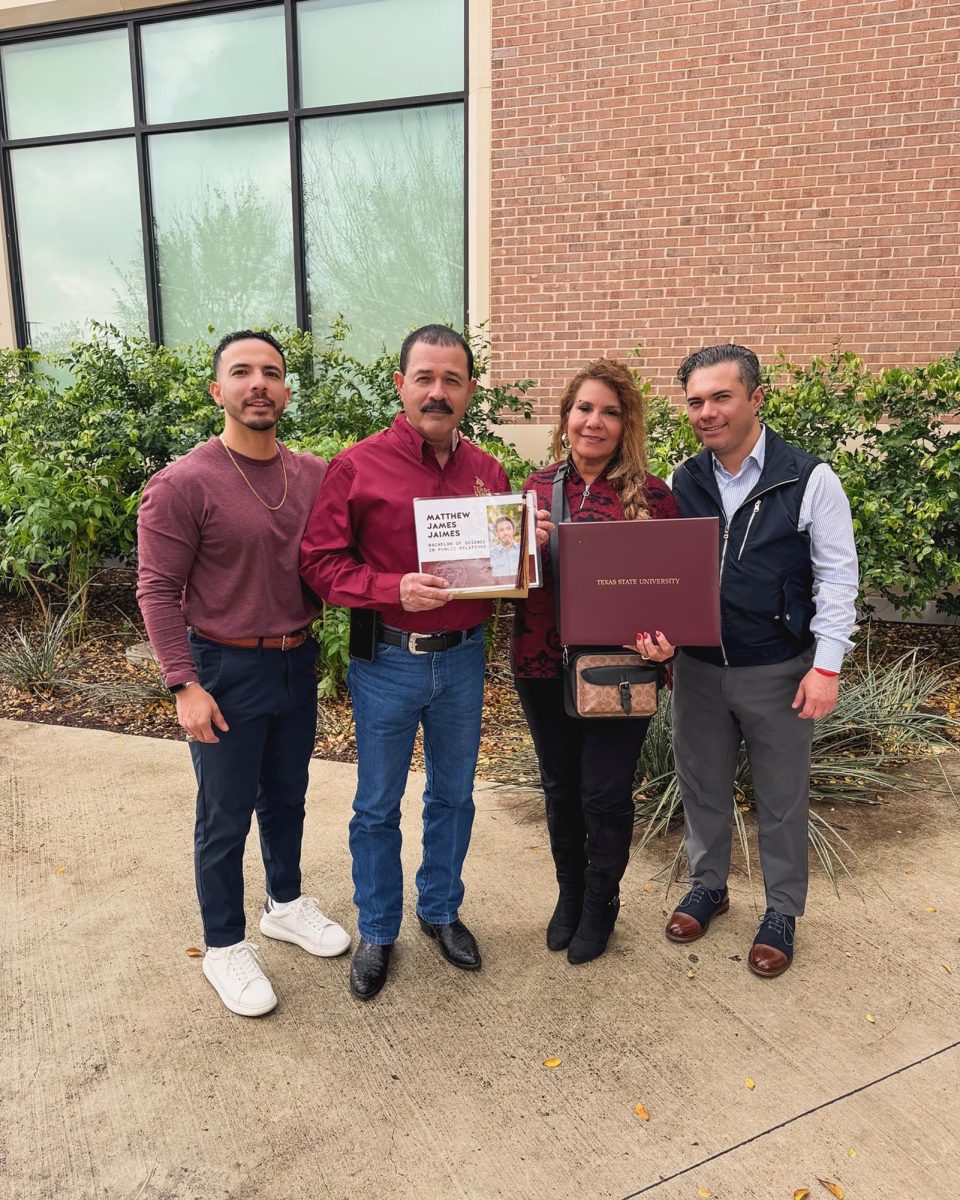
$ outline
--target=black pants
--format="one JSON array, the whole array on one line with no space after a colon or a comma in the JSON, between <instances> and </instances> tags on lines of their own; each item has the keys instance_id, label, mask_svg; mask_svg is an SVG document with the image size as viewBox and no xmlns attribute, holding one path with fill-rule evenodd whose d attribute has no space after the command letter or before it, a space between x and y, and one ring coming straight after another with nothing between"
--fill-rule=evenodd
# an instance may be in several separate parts
<instances>
[{"instance_id":1,"label":"black pants","mask_svg":"<svg viewBox=\"0 0 960 1200\"><path fill-rule=\"evenodd\" d=\"M196 882L207 946L222 947L242 941L245 935L243 887L243 854L252 816L256 810L268 894L279 903L298 898L301 886L300 859L309 760L314 744L317 716L316 643L311 638L291 651L229 648L191 635L191 650L202 686L214 696L229 727L229 732L216 731L218 743L189 743L198 783L195 847Z\"/></svg>"},{"instance_id":2,"label":"black pants","mask_svg":"<svg viewBox=\"0 0 960 1200\"><path fill-rule=\"evenodd\" d=\"M633 786L636 766L649 723L649 718L576 719L565 715L561 679L518 679L514 680L539 760L551 846L560 890L585 891L587 895L603 902L615 896L628 862L634 821Z\"/></svg>"}]
</instances>

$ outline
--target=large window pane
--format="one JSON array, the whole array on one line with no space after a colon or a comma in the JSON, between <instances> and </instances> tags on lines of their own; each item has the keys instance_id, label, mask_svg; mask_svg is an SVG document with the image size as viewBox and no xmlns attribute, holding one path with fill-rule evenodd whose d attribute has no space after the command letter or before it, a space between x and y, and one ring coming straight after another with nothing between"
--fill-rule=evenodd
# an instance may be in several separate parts
<instances>
[{"instance_id":1,"label":"large window pane","mask_svg":"<svg viewBox=\"0 0 960 1200\"><path fill-rule=\"evenodd\" d=\"M461 0L303 0L298 9L302 105L309 107L414 96L463 90L464 6Z\"/></svg>"},{"instance_id":2,"label":"large window pane","mask_svg":"<svg viewBox=\"0 0 960 1200\"><path fill-rule=\"evenodd\" d=\"M302 148L309 298L313 331L322 332L339 311L353 327L352 350L362 355L375 353L382 341L394 347L411 327L431 321L462 322L464 309L463 242L463 107L457 104L420 109L320 118L304 123Z\"/></svg>"},{"instance_id":3,"label":"large window pane","mask_svg":"<svg viewBox=\"0 0 960 1200\"><path fill-rule=\"evenodd\" d=\"M133 124L132 96L127 29L111 31L4 46L0 52L3 73L8 136L12 138L37 137L127 127Z\"/></svg>"},{"instance_id":4,"label":"large window pane","mask_svg":"<svg viewBox=\"0 0 960 1200\"><path fill-rule=\"evenodd\" d=\"M287 107L284 19L281 6L192 18L143 26L141 36L147 121L151 123L192 120L277 111Z\"/></svg>"},{"instance_id":5,"label":"large window pane","mask_svg":"<svg viewBox=\"0 0 960 1200\"><path fill-rule=\"evenodd\" d=\"M192 340L212 326L217 333L277 321L295 325L290 171L287 126L283 124L157 135L148 142L153 193L163 336L166 343Z\"/></svg>"},{"instance_id":6,"label":"large window pane","mask_svg":"<svg viewBox=\"0 0 960 1200\"><path fill-rule=\"evenodd\" d=\"M11 155L26 313L30 342L39 349L57 349L82 333L85 323L92 319L115 323L129 331L146 328L145 291L135 148L132 140L120 140L20 149Z\"/></svg>"}]
</instances>

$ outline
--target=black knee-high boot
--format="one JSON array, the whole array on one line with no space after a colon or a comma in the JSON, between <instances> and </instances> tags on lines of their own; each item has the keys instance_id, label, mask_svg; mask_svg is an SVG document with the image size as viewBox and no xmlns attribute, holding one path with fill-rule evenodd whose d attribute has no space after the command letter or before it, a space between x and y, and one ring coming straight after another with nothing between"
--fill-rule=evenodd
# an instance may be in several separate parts
<instances>
[{"instance_id":1,"label":"black knee-high boot","mask_svg":"<svg viewBox=\"0 0 960 1200\"><path fill-rule=\"evenodd\" d=\"M633 827L633 800L628 806L621 803L615 811L594 812L587 809L586 818L588 864L585 871L585 895L581 920L568 946L568 960L573 964L585 963L602 955L605 951L620 909L619 886L627 864Z\"/></svg>"},{"instance_id":2,"label":"black knee-high boot","mask_svg":"<svg viewBox=\"0 0 960 1200\"><path fill-rule=\"evenodd\" d=\"M578 813L571 820L571 814L548 797L546 801L547 821L559 892L558 900L546 930L546 946L554 951L566 949L580 922L584 901L586 857L583 826Z\"/></svg>"},{"instance_id":3,"label":"black knee-high boot","mask_svg":"<svg viewBox=\"0 0 960 1200\"><path fill-rule=\"evenodd\" d=\"M567 955L569 963L577 965L588 962L602 955L605 951L620 909L619 893L611 898L603 899L587 893L584 900L583 910L579 924L569 943Z\"/></svg>"}]
</instances>

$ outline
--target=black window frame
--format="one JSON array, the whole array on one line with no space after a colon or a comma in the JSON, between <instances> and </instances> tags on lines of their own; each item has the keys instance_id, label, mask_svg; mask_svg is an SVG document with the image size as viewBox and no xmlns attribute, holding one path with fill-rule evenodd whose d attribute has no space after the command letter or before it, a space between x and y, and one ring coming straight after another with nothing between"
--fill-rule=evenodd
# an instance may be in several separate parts
<instances>
[{"instance_id":1,"label":"black window frame","mask_svg":"<svg viewBox=\"0 0 960 1200\"><path fill-rule=\"evenodd\" d=\"M463 90L336 105L304 107L301 103L297 26L299 0L203 0L202 4L195 1L123 13L114 12L0 31L0 46L113 30L127 30L130 61L134 123L128 127L26 138L8 138L6 82L0 78L0 180L16 345L21 348L30 345L13 187L11 156L18 149L128 138L135 139L142 233L149 340L162 342L161 316L152 192L150 183L148 138L156 134L271 124L287 124L290 157L295 307L297 328L309 330L300 126L303 121L319 117L422 108L457 103L463 106L463 321L467 316L468 278L469 148L468 144L469 46L468 32L469 0L463 0ZM280 110L190 121L151 123L145 121L144 76L139 32L142 27L179 18L201 17L261 8L284 10L288 107Z\"/></svg>"}]
</instances>

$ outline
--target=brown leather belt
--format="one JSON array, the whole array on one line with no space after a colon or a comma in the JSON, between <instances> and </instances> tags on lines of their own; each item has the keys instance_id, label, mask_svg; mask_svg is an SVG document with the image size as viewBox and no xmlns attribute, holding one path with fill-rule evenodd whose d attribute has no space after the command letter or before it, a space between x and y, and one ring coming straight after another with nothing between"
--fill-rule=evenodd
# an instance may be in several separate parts
<instances>
[{"instance_id":1,"label":"brown leather belt","mask_svg":"<svg viewBox=\"0 0 960 1200\"><path fill-rule=\"evenodd\" d=\"M294 649L302 645L309 635L309 630L301 630L289 635L249 638L227 638L213 636L194 626L193 633L205 640L230 647L249 648L278 649L284 651Z\"/></svg>"}]
</instances>

